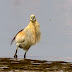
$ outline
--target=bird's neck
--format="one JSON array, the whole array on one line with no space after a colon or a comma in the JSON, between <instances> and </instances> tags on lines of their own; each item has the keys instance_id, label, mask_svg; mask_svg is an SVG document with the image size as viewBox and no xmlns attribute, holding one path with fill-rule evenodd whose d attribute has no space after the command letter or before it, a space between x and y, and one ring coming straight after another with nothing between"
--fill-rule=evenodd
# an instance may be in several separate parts
<instances>
[{"instance_id":1,"label":"bird's neck","mask_svg":"<svg viewBox=\"0 0 72 72\"><path fill-rule=\"evenodd\" d=\"M31 20L30 23L31 27L32 26L34 33L34 38L36 44L36 23L37 21L32 22Z\"/></svg>"},{"instance_id":2,"label":"bird's neck","mask_svg":"<svg viewBox=\"0 0 72 72\"><path fill-rule=\"evenodd\" d=\"M30 22L35 23L36 22L36 18L34 21L30 20Z\"/></svg>"},{"instance_id":3,"label":"bird's neck","mask_svg":"<svg viewBox=\"0 0 72 72\"><path fill-rule=\"evenodd\" d=\"M35 26L36 22L37 21L30 21L30 24L34 26Z\"/></svg>"}]
</instances>

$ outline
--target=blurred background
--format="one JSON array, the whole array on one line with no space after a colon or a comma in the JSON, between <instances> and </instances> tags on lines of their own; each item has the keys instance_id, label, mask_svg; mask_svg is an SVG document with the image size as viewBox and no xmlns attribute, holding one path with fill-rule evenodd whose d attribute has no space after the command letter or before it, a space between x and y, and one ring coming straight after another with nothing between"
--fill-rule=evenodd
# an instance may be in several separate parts
<instances>
[{"instance_id":1,"label":"blurred background","mask_svg":"<svg viewBox=\"0 0 72 72\"><path fill-rule=\"evenodd\" d=\"M42 35L40 42L36 45L31 47L29 51L27 53L27 58L38 58L38 60L41 56L42 59L47 59L47 57L55 57L64 58L68 58L72 59L72 0L0 0L0 57L13 57L14 54L16 49L16 45L14 43L11 47L10 43L12 39L18 31L22 29L23 28L24 28L29 24L30 16L31 14L35 14L36 16L36 18L40 25L40 28ZM19 58L23 58L24 52L24 50L20 49L18 49L18 56Z\"/></svg>"}]
</instances>

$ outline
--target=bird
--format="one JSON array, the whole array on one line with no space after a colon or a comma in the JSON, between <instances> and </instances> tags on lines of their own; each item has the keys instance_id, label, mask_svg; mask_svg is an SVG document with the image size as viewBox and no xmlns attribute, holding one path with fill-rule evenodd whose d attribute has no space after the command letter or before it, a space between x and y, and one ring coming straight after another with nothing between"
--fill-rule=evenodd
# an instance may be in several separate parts
<instances>
[{"instance_id":1,"label":"bird","mask_svg":"<svg viewBox=\"0 0 72 72\"><path fill-rule=\"evenodd\" d=\"M26 58L26 54L28 50L29 50L32 45L35 45L40 41L41 37L40 26L36 19L35 15L34 14L30 15L30 22L29 23L25 28L20 30L14 37L11 42L11 45L14 41L17 47L15 53L14 58L15 58L19 57L17 56L17 52L18 48L20 48L24 50L25 50L24 57L25 60Z\"/></svg>"}]
</instances>

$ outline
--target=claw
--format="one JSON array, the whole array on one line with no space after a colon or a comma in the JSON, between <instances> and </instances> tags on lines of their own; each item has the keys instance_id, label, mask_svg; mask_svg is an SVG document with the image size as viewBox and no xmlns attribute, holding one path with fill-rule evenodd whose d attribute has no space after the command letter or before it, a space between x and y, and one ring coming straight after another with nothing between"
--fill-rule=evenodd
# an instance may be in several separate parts
<instances>
[{"instance_id":1,"label":"claw","mask_svg":"<svg viewBox=\"0 0 72 72\"><path fill-rule=\"evenodd\" d=\"M26 58L26 53L25 51L24 58L25 60Z\"/></svg>"},{"instance_id":2,"label":"claw","mask_svg":"<svg viewBox=\"0 0 72 72\"><path fill-rule=\"evenodd\" d=\"M15 55L14 54L14 58L17 58L19 56Z\"/></svg>"}]
</instances>

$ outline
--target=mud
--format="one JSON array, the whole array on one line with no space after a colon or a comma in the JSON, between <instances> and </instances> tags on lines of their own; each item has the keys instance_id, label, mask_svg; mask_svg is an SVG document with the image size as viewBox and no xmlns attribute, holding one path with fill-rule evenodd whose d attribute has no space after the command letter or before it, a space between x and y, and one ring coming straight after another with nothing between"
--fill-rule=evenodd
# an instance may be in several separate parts
<instances>
[{"instance_id":1,"label":"mud","mask_svg":"<svg viewBox=\"0 0 72 72\"><path fill-rule=\"evenodd\" d=\"M0 72L72 72L72 63L71 62L57 61L51 61L37 60L25 59L21 59L7 58L0 58Z\"/></svg>"}]
</instances>

